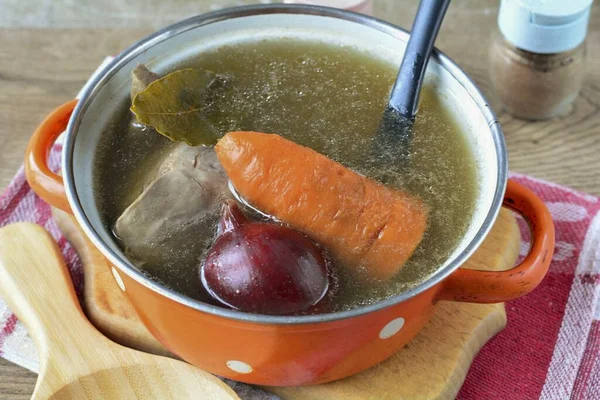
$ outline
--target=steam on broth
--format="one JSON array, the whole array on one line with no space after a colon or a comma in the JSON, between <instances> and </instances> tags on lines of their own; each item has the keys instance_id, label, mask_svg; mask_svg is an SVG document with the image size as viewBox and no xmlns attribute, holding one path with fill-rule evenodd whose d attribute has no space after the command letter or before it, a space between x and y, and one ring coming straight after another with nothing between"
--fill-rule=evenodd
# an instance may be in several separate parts
<instances>
[{"instance_id":1,"label":"steam on broth","mask_svg":"<svg viewBox=\"0 0 600 400\"><path fill-rule=\"evenodd\" d=\"M419 196L428 208L427 228L421 242L400 272L389 281L365 283L361 277L333 263L334 278L329 283L330 290L325 305L308 312L341 311L376 302L413 287L431 275L449 256L466 230L474 211L478 187L475 159L465 138L431 86L423 88L408 160L394 165L379 165L373 151L376 132L398 67L352 48L290 38L226 45L202 54L173 69L191 67L228 76L229 89L213 101L211 118L219 132L252 131L275 133L298 144L311 148L363 176L385 183L389 187ZM119 216L134 202L153 179L166 158L180 146L137 121L130 111L131 100L126 98L120 111L106 127L103 139L95 157L94 187L102 219L108 230L112 230ZM198 230L177 232L181 238L166 245L157 243L154 249L159 256L146 259L129 258L142 272L165 285L194 299L219 305L199 283L198 267L215 240L218 212L206 214ZM265 218L251 209L245 209L246 216L259 220ZM398 149L388 149L399 154Z\"/></svg>"}]
</instances>

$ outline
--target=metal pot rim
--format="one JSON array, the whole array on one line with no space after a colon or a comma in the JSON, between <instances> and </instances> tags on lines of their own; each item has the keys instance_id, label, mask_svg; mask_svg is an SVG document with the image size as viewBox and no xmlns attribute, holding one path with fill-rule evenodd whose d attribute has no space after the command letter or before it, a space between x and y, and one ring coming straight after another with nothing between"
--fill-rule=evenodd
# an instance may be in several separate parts
<instances>
[{"instance_id":1,"label":"metal pot rim","mask_svg":"<svg viewBox=\"0 0 600 400\"><path fill-rule=\"evenodd\" d=\"M377 311L405 301L438 284L467 260L470 255L477 249L493 225L502 203L508 174L507 156L503 135L495 115L482 94L471 79L447 56L435 48L432 56L441 66L456 79L475 101L488 124L492 134L498 162L497 183L491 206L482 225L466 248L443 268L439 269L426 280L413 288L376 303L340 312L301 316L277 316L252 314L220 307L197 301L165 287L149 278L110 249L97 233L84 212L76 193L73 165L73 157L76 134L84 113L97 92L121 67L146 49L188 30L204 25L230 19L263 14L299 14L332 17L361 24L405 40L410 36L407 31L379 19L348 11L326 7L305 5L253 5L226 9L189 18L164 28L139 41L120 54L98 74L96 78L87 84L69 122L62 156L63 174L67 197L75 217L87 236L109 261L132 279L151 290L171 300L201 312L234 320L258 324L276 324L287 325L329 322L342 319L356 317Z\"/></svg>"}]
</instances>

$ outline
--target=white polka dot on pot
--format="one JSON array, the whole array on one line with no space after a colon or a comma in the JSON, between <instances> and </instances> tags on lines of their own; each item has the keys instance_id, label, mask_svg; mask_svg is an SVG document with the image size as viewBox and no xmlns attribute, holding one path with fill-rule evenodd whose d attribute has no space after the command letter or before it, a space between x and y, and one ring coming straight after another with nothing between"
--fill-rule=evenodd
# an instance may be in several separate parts
<instances>
[{"instance_id":1,"label":"white polka dot on pot","mask_svg":"<svg viewBox=\"0 0 600 400\"><path fill-rule=\"evenodd\" d=\"M405 322L404 318L400 317L399 318L393 319L382 328L378 336L382 339L387 339L393 336L399 332L403 327Z\"/></svg>"},{"instance_id":2,"label":"white polka dot on pot","mask_svg":"<svg viewBox=\"0 0 600 400\"><path fill-rule=\"evenodd\" d=\"M112 266L111 270L117 284L122 291L126 291L124 283L120 275L114 266L113 268Z\"/></svg>"},{"instance_id":3,"label":"white polka dot on pot","mask_svg":"<svg viewBox=\"0 0 600 400\"><path fill-rule=\"evenodd\" d=\"M227 367L233 371L238 373L245 374L251 373L253 369L252 368L251 366L244 362L235 360L230 360L226 362Z\"/></svg>"}]
</instances>

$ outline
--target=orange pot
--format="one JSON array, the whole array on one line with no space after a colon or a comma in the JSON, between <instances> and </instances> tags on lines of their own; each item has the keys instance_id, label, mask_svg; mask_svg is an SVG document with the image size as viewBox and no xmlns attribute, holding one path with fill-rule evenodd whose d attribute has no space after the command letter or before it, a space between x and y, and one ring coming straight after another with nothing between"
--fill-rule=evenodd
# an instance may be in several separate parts
<instances>
[{"instance_id":1,"label":"orange pot","mask_svg":"<svg viewBox=\"0 0 600 400\"><path fill-rule=\"evenodd\" d=\"M227 378L260 385L302 385L322 383L346 377L379 363L410 341L425 325L433 313L436 302L443 300L485 303L506 301L526 294L538 285L547 271L554 246L553 223L546 207L531 191L507 179L507 160L502 133L493 113L473 83L450 59L435 50L429 65L428 78L436 80L439 88L452 94L447 96L449 111L459 113L479 164L481 188L474 218L456 251L428 280L416 287L379 303L343 312L306 316L269 316L248 314L199 302L174 292L142 275L125 257L100 220L91 183L94 151L102 137L102 126L128 95L130 70L139 62L148 63L159 70L213 45L244 39L251 32L253 36L316 36L323 40L357 46L399 63L408 35L399 28L362 15L318 7L272 5L232 9L193 18L167 28L143 40L119 56L86 88L81 100L67 103L53 111L33 134L26 155L26 175L33 189L50 204L73 213L86 234L111 263L115 278L152 334L174 353L198 367ZM523 262L509 271L495 272L460 269L460 265L476 250L491 227L502 205L520 213L531 225L533 246ZM64 148L62 177L51 172L46 163L50 147L66 127L67 133Z\"/></svg>"}]
</instances>

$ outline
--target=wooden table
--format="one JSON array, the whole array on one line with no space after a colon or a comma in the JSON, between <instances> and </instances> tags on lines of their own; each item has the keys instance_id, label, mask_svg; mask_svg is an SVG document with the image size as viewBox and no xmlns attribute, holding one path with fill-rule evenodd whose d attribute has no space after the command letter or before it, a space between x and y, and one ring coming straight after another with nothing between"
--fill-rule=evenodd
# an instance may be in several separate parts
<instances>
[{"instance_id":1,"label":"wooden table","mask_svg":"<svg viewBox=\"0 0 600 400\"><path fill-rule=\"evenodd\" d=\"M21 164L23 151L30 135L36 126L50 110L73 97L105 56L117 53L159 27L190 15L208 11L217 7L253 1L225 1L173 0L162 2L151 9L144 0L131 0L125 3L114 0L53 1L25 0L21 2L3 2L0 23L0 188L5 187ZM450 7L436 45L461 65L480 86L499 114L508 147L510 169L562 184L600 196L600 14L600 7L594 7L589 27L587 73L585 86L572 111L560 119L533 123L515 119L499 109L490 88L487 70L487 50L491 29L496 26L498 0L455 0ZM0 399L18 400L30 397L36 378L34 374L0 359ZM410 26L418 1L375 0L375 15L404 27Z\"/></svg>"}]
</instances>

